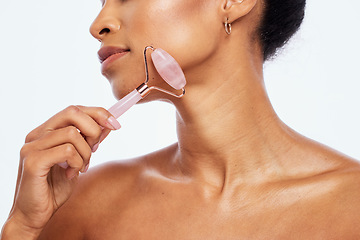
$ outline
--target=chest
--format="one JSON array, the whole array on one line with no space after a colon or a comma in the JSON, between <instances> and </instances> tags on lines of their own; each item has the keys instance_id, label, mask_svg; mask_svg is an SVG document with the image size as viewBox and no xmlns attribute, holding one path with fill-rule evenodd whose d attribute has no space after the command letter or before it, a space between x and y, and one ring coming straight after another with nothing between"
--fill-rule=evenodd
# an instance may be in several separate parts
<instances>
[{"instance_id":1,"label":"chest","mask_svg":"<svg viewBox=\"0 0 360 240\"><path fill-rule=\"evenodd\" d=\"M138 199L124 207L112 207L98 215L96 220L88 227L86 240L108 239L126 240L135 239L139 240L185 239L205 239L209 240L226 239L315 239L327 239L332 223L329 216L305 205L301 204L290 206L282 206L271 201L265 201L249 206L245 206L240 203L225 210L221 205L201 205L191 199L174 199L163 197L161 198L150 198Z\"/></svg>"}]
</instances>

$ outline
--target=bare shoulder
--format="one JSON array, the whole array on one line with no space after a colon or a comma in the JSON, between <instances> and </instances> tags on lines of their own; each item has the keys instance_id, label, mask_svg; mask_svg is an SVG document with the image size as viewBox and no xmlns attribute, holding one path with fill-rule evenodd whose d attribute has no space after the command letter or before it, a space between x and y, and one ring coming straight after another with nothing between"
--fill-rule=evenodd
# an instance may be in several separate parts
<instances>
[{"instance_id":1,"label":"bare shoulder","mask_svg":"<svg viewBox=\"0 0 360 240\"><path fill-rule=\"evenodd\" d=\"M346 159L345 164L341 167L327 174L324 174L324 178L331 182L333 182L335 187L333 190L336 195L339 199L343 209L344 210L348 209L350 214L356 214L353 216L360 220L360 162L355 161L351 159ZM357 210L356 212L353 210Z\"/></svg>"},{"instance_id":2,"label":"bare shoulder","mask_svg":"<svg viewBox=\"0 0 360 240\"><path fill-rule=\"evenodd\" d=\"M341 233L342 239L360 239L360 224L359 226L360 218L360 163L350 161L346 166L331 173L327 177L330 182L334 183L334 187L324 196L329 198L324 201L324 205L331 215L330 219L334 221L328 225L331 226L339 233Z\"/></svg>"},{"instance_id":3,"label":"bare shoulder","mask_svg":"<svg viewBox=\"0 0 360 240\"><path fill-rule=\"evenodd\" d=\"M337 235L343 239L360 239L360 162L337 151L326 147L320 147L317 155L313 160L321 161L324 159L329 162L334 167L310 178L308 178L315 193L316 204L310 207L312 212L322 212L320 215L324 216L323 221L329 234Z\"/></svg>"},{"instance_id":4,"label":"bare shoulder","mask_svg":"<svg viewBox=\"0 0 360 240\"><path fill-rule=\"evenodd\" d=\"M333 149L323 145L319 144L318 145L314 144L315 146L311 153L314 157L310 160L325 166L324 171L320 171L319 174L315 174L314 180L318 179L321 182L327 182L333 186L332 191L342 198L345 201L353 201L351 205L348 206L360 208L360 161L359 161ZM346 202L343 202L343 206L346 207Z\"/></svg>"},{"instance_id":5,"label":"bare shoulder","mask_svg":"<svg viewBox=\"0 0 360 240\"><path fill-rule=\"evenodd\" d=\"M88 226L98 226L101 224L111 224L111 215L116 213L127 207L126 205L136 192L136 188L141 185L142 175L146 170L152 167L156 167L157 160L166 158L173 148L173 146L168 147L147 155L127 160L112 161L90 168L88 172L80 176L78 183L73 193L69 199L53 216L50 220L40 236L39 240L48 239L67 239L71 240L88 238L90 236L85 236L89 231Z\"/></svg>"},{"instance_id":6,"label":"bare shoulder","mask_svg":"<svg viewBox=\"0 0 360 240\"><path fill-rule=\"evenodd\" d=\"M354 220L360 221L360 163L350 158L346 159L343 160L346 164L340 168L328 174L327 178L331 181L335 183L334 194L337 198L337 203L339 204L339 208L346 213L349 218L349 220L353 219ZM358 227L359 235L360 233L360 227Z\"/></svg>"}]
</instances>

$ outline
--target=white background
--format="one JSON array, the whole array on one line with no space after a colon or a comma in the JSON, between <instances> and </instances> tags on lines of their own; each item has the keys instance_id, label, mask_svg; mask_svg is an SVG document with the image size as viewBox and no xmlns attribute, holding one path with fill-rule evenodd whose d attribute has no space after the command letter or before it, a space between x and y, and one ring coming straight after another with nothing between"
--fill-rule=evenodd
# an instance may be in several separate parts
<instances>
[{"instance_id":1,"label":"white background","mask_svg":"<svg viewBox=\"0 0 360 240\"><path fill-rule=\"evenodd\" d=\"M40 0L35 1L23 0L9 1L1 0L0 7L0 113L0 226L4 222L11 207L17 172L20 149L28 132L68 105L74 104L110 107L115 101L106 79L100 73L96 53L100 44L91 37L88 31L90 25L100 9L100 2L96 0L64 0L60 1ZM352 0L308 0L307 15L301 30L276 60L266 64L265 69L266 83L270 97L279 116L289 125L304 135L324 143L360 160L359 136L360 132L360 95L358 94L360 87L359 67L360 41L359 25L360 21L360 2ZM176 141L175 126L175 113L173 107L164 103L152 103L144 105L136 106L119 119L123 128L106 139L92 159L92 166L106 161L131 157L153 151Z\"/></svg>"}]
</instances>

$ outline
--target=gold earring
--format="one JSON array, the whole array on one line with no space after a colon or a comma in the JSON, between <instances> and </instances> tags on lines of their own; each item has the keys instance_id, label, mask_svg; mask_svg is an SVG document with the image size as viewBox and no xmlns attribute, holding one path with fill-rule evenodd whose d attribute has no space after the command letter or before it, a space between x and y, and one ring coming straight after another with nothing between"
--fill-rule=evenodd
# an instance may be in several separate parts
<instances>
[{"instance_id":1,"label":"gold earring","mask_svg":"<svg viewBox=\"0 0 360 240\"><path fill-rule=\"evenodd\" d=\"M225 28L225 32L229 35L231 34L231 25L232 24L228 23L228 18L227 18L224 24Z\"/></svg>"}]
</instances>

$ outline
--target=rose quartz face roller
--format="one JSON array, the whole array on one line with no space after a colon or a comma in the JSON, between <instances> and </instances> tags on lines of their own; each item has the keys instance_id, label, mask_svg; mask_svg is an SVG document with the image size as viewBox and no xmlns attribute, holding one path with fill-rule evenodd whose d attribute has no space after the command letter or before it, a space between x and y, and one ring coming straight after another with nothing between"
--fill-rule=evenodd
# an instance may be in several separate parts
<instances>
[{"instance_id":1,"label":"rose quartz face roller","mask_svg":"<svg viewBox=\"0 0 360 240\"><path fill-rule=\"evenodd\" d=\"M174 58L165 51L159 48L155 48L151 46L147 46L144 51L145 68L146 74L146 79L144 83L143 83L134 90L121 99L108 110L115 118L119 117L140 100L147 96L151 90L157 90L178 98L181 98L185 93L184 87L186 84L186 80L183 72L181 68ZM177 95L164 89L153 86L149 87L147 84L149 80L148 68L147 63L146 53L148 49L154 50L152 51L151 56L154 65L157 71L162 78L173 88L177 90L182 90L182 95Z\"/></svg>"},{"instance_id":2,"label":"rose quartz face roller","mask_svg":"<svg viewBox=\"0 0 360 240\"><path fill-rule=\"evenodd\" d=\"M140 100L145 97L152 90L157 90L178 98L181 98L185 93L184 87L186 84L186 80L183 72L181 68L174 58L165 51L159 48L155 49L155 48L151 46L147 46L144 51L145 68L146 74L146 79L144 83L143 83L134 90L121 99L108 110L115 118L119 117ZM149 80L148 68L147 63L146 53L148 49L153 50L151 57L155 67L161 77L173 88L177 90L182 89L182 94L177 95L164 89L159 88L155 86L149 87L147 84ZM58 163L59 166L65 169L69 167L66 161L63 163Z\"/></svg>"}]
</instances>

